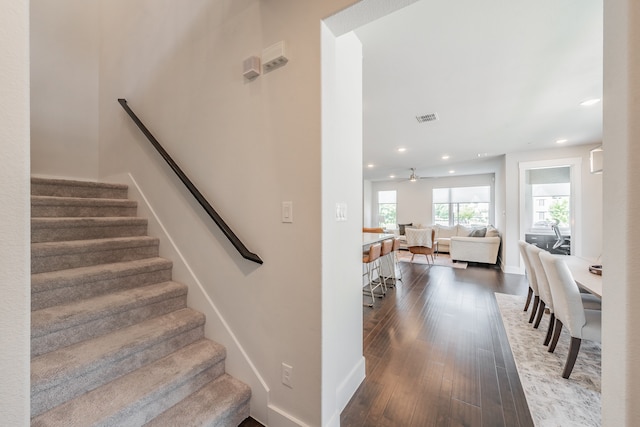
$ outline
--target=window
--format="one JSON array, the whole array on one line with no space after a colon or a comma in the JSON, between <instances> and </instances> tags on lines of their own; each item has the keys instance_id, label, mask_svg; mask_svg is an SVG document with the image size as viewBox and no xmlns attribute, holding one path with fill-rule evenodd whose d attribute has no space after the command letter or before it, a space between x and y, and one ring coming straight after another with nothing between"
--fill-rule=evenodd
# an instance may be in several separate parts
<instances>
[{"instance_id":1,"label":"window","mask_svg":"<svg viewBox=\"0 0 640 427\"><path fill-rule=\"evenodd\" d=\"M467 225L489 225L490 197L491 190L490 186L477 186L474 187L437 188L433 190L433 211L434 223L439 225L450 226L458 224Z\"/></svg>"},{"instance_id":2,"label":"window","mask_svg":"<svg viewBox=\"0 0 640 427\"><path fill-rule=\"evenodd\" d=\"M397 217L396 190L391 191L378 191L378 226L380 227L393 229L396 227Z\"/></svg>"},{"instance_id":3,"label":"window","mask_svg":"<svg viewBox=\"0 0 640 427\"><path fill-rule=\"evenodd\" d=\"M544 229L548 230L552 225L557 224L561 230L570 230L570 198L571 194L570 175L571 170L569 166L563 166L561 167L555 167L531 169L526 170L525 177L531 202L527 205L533 210L533 216L534 220L529 226L530 229Z\"/></svg>"}]
</instances>

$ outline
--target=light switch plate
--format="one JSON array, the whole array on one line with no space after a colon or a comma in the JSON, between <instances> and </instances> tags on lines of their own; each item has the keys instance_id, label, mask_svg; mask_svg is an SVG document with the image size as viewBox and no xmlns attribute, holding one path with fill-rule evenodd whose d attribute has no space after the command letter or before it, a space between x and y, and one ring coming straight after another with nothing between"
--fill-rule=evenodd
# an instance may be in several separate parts
<instances>
[{"instance_id":1,"label":"light switch plate","mask_svg":"<svg viewBox=\"0 0 640 427\"><path fill-rule=\"evenodd\" d=\"M282 222L285 223L293 223L293 202L291 201L283 201L282 204Z\"/></svg>"},{"instance_id":2,"label":"light switch plate","mask_svg":"<svg viewBox=\"0 0 640 427\"><path fill-rule=\"evenodd\" d=\"M336 204L336 221L339 222L347 221L347 204L343 202L339 202L337 203Z\"/></svg>"}]
</instances>

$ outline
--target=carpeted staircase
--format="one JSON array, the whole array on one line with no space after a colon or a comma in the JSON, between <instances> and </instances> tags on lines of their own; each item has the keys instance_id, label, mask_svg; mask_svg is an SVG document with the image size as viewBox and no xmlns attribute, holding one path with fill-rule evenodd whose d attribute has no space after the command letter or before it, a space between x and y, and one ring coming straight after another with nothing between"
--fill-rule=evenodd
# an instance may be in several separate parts
<instances>
[{"instance_id":1,"label":"carpeted staircase","mask_svg":"<svg viewBox=\"0 0 640 427\"><path fill-rule=\"evenodd\" d=\"M171 281L172 262L159 257L159 239L146 236L147 220L136 217L136 201L127 200L127 187L123 185L31 178L32 208L31 426L236 426L249 416L250 387L225 374L225 348L203 337L204 315L186 307L187 286Z\"/></svg>"}]
</instances>

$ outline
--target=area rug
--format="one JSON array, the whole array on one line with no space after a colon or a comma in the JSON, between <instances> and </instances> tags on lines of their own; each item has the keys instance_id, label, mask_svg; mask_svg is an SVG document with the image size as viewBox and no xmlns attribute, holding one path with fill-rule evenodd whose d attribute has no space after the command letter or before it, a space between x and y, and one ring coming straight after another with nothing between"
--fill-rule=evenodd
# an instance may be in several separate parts
<instances>
[{"instance_id":1,"label":"area rug","mask_svg":"<svg viewBox=\"0 0 640 427\"><path fill-rule=\"evenodd\" d=\"M448 254L439 254L436 256L434 256L434 261L433 265L442 266L460 269L466 269L469 263L461 261L457 262L453 262ZM401 250L403 251L398 251L398 260L401 262L412 262L411 259L412 255L409 251L405 251ZM419 264L430 264L431 256L429 256L429 263L425 255L415 255L412 263Z\"/></svg>"},{"instance_id":2,"label":"area rug","mask_svg":"<svg viewBox=\"0 0 640 427\"><path fill-rule=\"evenodd\" d=\"M570 336L564 327L554 353L549 353L543 343L546 333L550 316L545 314L539 328L535 329L527 322L531 311L523 312L525 297L495 293L496 298L520 378L534 423L538 427L573 426L601 426L601 346L597 343L583 341L573 370L569 379L565 380L561 376L568 352Z\"/></svg>"}]
</instances>

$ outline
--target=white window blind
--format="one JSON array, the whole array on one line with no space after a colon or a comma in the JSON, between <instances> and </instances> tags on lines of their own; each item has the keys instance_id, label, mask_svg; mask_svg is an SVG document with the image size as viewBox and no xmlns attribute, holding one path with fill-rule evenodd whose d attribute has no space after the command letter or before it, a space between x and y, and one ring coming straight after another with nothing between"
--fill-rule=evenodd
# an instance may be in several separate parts
<instances>
[{"instance_id":1,"label":"white window blind","mask_svg":"<svg viewBox=\"0 0 640 427\"><path fill-rule=\"evenodd\" d=\"M490 186L475 186L473 187L438 188L433 189L433 203L490 203Z\"/></svg>"}]
</instances>

